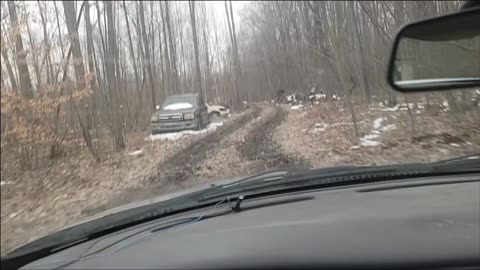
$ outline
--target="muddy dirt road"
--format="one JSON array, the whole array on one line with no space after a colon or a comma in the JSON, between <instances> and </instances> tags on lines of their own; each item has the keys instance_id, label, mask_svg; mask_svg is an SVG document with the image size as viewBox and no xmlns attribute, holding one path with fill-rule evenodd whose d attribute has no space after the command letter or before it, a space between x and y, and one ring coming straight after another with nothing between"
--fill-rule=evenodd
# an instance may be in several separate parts
<instances>
[{"instance_id":1,"label":"muddy dirt road","mask_svg":"<svg viewBox=\"0 0 480 270\"><path fill-rule=\"evenodd\" d=\"M31 183L36 179L44 177L45 173L41 171L26 172L14 181L20 185L2 186L2 219L1 234L2 254L15 247L65 227L108 209L125 204L191 188L213 181L257 173L265 170L298 165L307 165L304 161L282 153L281 148L271 139L275 129L286 117L286 109L266 104L257 104L241 112L223 120L223 124L218 127L174 139L151 140L151 136L147 138L143 137L135 142L131 150L121 153L99 164L90 161L88 154L76 160L65 160L57 166L53 167L43 183ZM139 155L130 155L134 149Z\"/></svg>"},{"instance_id":2,"label":"muddy dirt road","mask_svg":"<svg viewBox=\"0 0 480 270\"><path fill-rule=\"evenodd\" d=\"M157 165L156 169L148 178L145 185L135 190L129 190L115 196L110 202L97 207L83 210L83 214L90 215L131 202L148 199L160 195L196 186L211 181L273 169L297 167L308 167L308 163L300 158L282 153L281 148L273 141L272 137L276 127L285 119L287 113L284 108L263 104L253 106L248 112L238 119L222 128L197 141L188 148L175 154L163 162Z\"/></svg>"}]
</instances>

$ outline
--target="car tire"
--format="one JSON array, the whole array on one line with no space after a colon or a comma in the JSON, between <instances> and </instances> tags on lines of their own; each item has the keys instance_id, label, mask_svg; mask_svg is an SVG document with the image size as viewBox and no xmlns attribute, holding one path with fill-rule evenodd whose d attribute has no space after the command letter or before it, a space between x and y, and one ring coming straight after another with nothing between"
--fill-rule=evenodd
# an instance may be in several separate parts
<instances>
[{"instance_id":1,"label":"car tire","mask_svg":"<svg viewBox=\"0 0 480 270\"><path fill-rule=\"evenodd\" d=\"M194 129L198 130L202 130L203 129L203 125L201 117L199 117L197 123L197 127Z\"/></svg>"}]
</instances>

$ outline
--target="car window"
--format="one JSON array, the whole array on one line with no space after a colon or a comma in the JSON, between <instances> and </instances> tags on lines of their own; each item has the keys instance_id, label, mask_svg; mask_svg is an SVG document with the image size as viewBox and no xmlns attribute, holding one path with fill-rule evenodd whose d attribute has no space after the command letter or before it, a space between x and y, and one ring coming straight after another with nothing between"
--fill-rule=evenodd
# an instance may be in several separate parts
<instances>
[{"instance_id":1,"label":"car window","mask_svg":"<svg viewBox=\"0 0 480 270\"><path fill-rule=\"evenodd\" d=\"M408 163L430 163L480 152L480 88L404 94L393 90L386 80L390 49L396 34L404 24L459 11L465 1L133 1L0 1L1 68L0 72L1 216L1 254L21 245L116 208L151 200L223 181L266 172L358 166L402 165ZM479 41L477 37L471 42L452 42L431 51L431 42L408 42L405 50L400 50L395 79L425 79L436 74L447 75L458 65L441 65L442 59L461 62L469 77L478 74L478 62L471 64L466 62L479 59ZM412 60L429 58L413 52L416 47L433 55L429 70ZM454 48L459 57L446 54L445 48ZM279 179L277 174L268 183Z\"/></svg>"}]
</instances>

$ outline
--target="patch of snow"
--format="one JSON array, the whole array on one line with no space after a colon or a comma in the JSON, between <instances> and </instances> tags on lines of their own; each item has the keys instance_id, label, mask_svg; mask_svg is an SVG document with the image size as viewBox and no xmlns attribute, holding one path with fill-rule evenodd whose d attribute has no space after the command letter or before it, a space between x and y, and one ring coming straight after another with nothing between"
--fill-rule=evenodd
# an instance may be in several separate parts
<instances>
[{"instance_id":1,"label":"patch of snow","mask_svg":"<svg viewBox=\"0 0 480 270\"><path fill-rule=\"evenodd\" d=\"M286 96L287 101L290 102L296 102L296 96L294 94Z\"/></svg>"},{"instance_id":2,"label":"patch of snow","mask_svg":"<svg viewBox=\"0 0 480 270\"><path fill-rule=\"evenodd\" d=\"M141 150L138 150L128 153L129 156L135 156L139 155L143 153L143 149L139 149Z\"/></svg>"},{"instance_id":3,"label":"patch of snow","mask_svg":"<svg viewBox=\"0 0 480 270\"><path fill-rule=\"evenodd\" d=\"M395 130L397 128L396 125L392 124L389 124L389 125L381 127L380 130L382 131Z\"/></svg>"},{"instance_id":4,"label":"patch of snow","mask_svg":"<svg viewBox=\"0 0 480 270\"><path fill-rule=\"evenodd\" d=\"M2 186L7 185L13 183L10 181L0 181L0 186Z\"/></svg>"},{"instance_id":5,"label":"patch of snow","mask_svg":"<svg viewBox=\"0 0 480 270\"><path fill-rule=\"evenodd\" d=\"M373 123L373 125L374 129L378 129L382 127L382 122L386 120L386 118L382 117L375 119Z\"/></svg>"},{"instance_id":6,"label":"patch of snow","mask_svg":"<svg viewBox=\"0 0 480 270\"><path fill-rule=\"evenodd\" d=\"M360 139L360 145L366 147L374 146L378 146L380 143L374 139L378 139L384 131L396 129L396 126L393 124L384 125L384 121L388 119L384 117L381 117L376 119L373 122L373 129L370 134L365 135L365 136Z\"/></svg>"},{"instance_id":7,"label":"patch of snow","mask_svg":"<svg viewBox=\"0 0 480 270\"><path fill-rule=\"evenodd\" d=\"M291 105L291 110L297 110L303 108L303 105L293 105L292 107Z\"/></svg>"},{"instance_id":8,"label":"patch of snow","mask_svg":"<svg viewBox=\"0 0 480 270\"><path fill-rule=\"evenodd\" d=\"M400 106L398 103L397 105L396 105L393 107L384 107L383 105L381 106L385 108L380 109L380 111L390 112L394 111L398 111Z\"/></svg>"},{"instance_id":9,"label":"patch of snow","mask_svg":"<svg viewBox=\"0 0 480 270\"><path fill-rule=\"evenodd\" d=\"M354 150L357 149L360 149L360 146L356 145L352 146L348 149Z\"/></svg>"},{"instance_id":10,"label":"patch of snow","mask_svg":"<svg viewBox=\"0 0 480 270\"><path fill-rule=\"evenodd\" d=\"M193 105L189 103L176 103L168 105L163 108L165 110L175 110L186 109L193 108Z\"/></svg>"},{"instance_id":11,"label":"patch of snow","mask_svg":"<svg viewBox=\"0 0 480 270\"><path fill-rule=\"evenodd\" d=\"M361 139L370 140L376 139L380 137L380 134L369 134L367 135L366 135Z\"/></svg>"},{"instance_id":12,"label":"patch of snow","mask_svg":"<svg viewBox=\"0 0 480 270\"><path fill-rule=\"evenodd\" d=\"M363 138L361 138L360 141L360 145L366 147L377 146L380 144L376 141L374 141Z\"/></svg>"},{"instance_id":13,"label":"patch of snow","mask_svg":"<svg viewBox=\"0 0 480 270\"><path fill-rule=\"evenodd\" d=\"M161 140L176 140L189 135L196 135L216 130L218 127L223 126L223 122L211 122L207 128L200 130L188 130L177 132L166 133L151 135L144 140L146 140L150 141Z\"/></svg>"},{"instance_id":14,"label":"patch of snow","mask_svg":"<svg viewBox=\"0 0 480 270\"><path fill-rule=\"evenodd\" d=\"M326 130L326 128L330 125L323 123L316 123L314 127L313 132L321 132Z\"/></svg>"},{"instance_id":15,"label":"patch of snow","mask_svg":"<svg viewBox=\"0 0 480 270\"><path fill-rule=\"evenodd\" d=\"M315 103L313 104L318 105L319 103L319 101L315 101Z\"/></svg>"},{"instance_id":16,"label":"patch of snow","mask_svg":"<svg viewBox=\"0 0 480 270\"><path fill-rule=\"evenodd\" d=\"M474 159L480 159L480 157L478 156L472 156L465 158L470 160Z\"/></svg>"},{"instance_id":17,"label":"patch of snow","mask_svg":"<svg viewBox=\"0 0 480 270\"><path fill-rule=\"evenodd\" d=\"M450 145L456 147L460 147L460 145L456 143L450 143Z\"/></svg>"},{"instance_id":18,"label":"patch of snow","mask_svg":"<svg viewBox=\"0 0 480 270\"><path fill-rule=\"evenodd\" d=\"M15 218L18 214L18 212L13 212L15 213L12 213L8 216L11 218Z\"/></svg>"}]
</instances>

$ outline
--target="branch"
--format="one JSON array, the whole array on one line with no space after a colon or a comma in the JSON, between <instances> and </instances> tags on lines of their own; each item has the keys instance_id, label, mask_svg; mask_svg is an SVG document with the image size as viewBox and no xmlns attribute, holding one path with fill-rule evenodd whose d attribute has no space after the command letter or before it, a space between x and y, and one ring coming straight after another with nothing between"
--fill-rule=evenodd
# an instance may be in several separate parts
<instances>
[{"instance_id":1,"label":"branch","mask_svg":"<svg viewBox=\"0 0 480 270\"><path fill-rule=\"evenodd\" d=\"M387 43L391 41L391 37L387 34L383 28L379 26L377 21L373 19L371 15L365 8L362 4L362 2L357 0L358 3L361 8L367 15L371 22L376 26L375 29L380 32L381 36L385 43Z\"/></svg>"}]
</instances>

